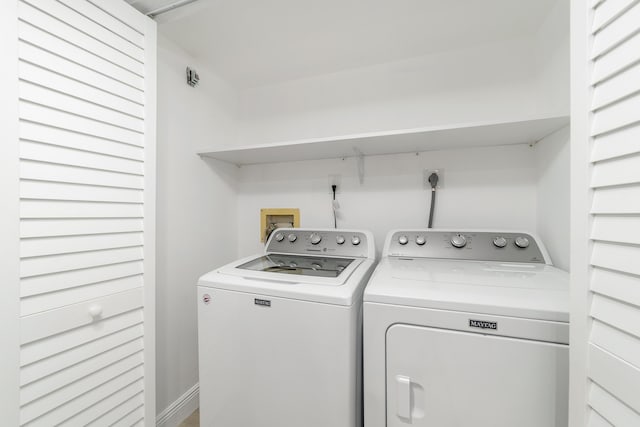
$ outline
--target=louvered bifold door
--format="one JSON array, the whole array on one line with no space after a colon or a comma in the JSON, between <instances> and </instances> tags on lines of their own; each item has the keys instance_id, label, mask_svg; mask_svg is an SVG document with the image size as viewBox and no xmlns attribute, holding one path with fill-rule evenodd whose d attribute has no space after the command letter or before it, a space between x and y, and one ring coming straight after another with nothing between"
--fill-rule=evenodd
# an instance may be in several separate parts
<instances>
[{"instance_id":1,"label":"louvered bifold door","mask_svg":"<svg viewBox=\"0 0 640 427\"><path fill-rule=\"evenodd\" d=\"M584 422L587 426L640 426L640 1L634 0L584 1L582 8L591 7L588 13L591 29L586 46L590 49L588 98L591 105L588 116L590 155L588 162L590 194L589 198L590 208L587 281L588 285L585 358L586 388L584 395L586 412Z\"/></svg>"},{"instance_id":2,"label":"louvered bifold door","mask_svg":"<svg viewBox=\"0 0 640 427\"><path fill-rule=\"evenodd\" d=\"M121 0L18 0L18 58L20 193L20 425L25 426L125 426L154 425L153 344L155 95L155 24Z\"/></svg>"}]
</instances>

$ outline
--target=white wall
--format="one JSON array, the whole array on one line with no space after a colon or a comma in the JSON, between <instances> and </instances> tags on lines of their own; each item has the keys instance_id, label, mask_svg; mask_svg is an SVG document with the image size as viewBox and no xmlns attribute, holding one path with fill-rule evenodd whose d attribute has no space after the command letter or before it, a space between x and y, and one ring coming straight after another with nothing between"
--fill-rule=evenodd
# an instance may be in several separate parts
<instances>
[{"instance_id":1,"label":"white wall","mask_svg":"<svg viewBox=\"0 0 640 427\"><path fill-rule=\"evenodd\" d=\"M568 27L566 2L560 1L550 12L537 33L527 38L492 43L477 47L444 52L400 61L306 78L273 85L250 88L240 91L240 122L239 143L254 144L365 132L481 121L496 121L568 114Z\"/></svg>"},{"instance_id":2,"label":"white wall","mask_svg":"<svg viewBox=\"0 0 640 427\"><path fill-rule=\"evenodd\" d=\"M570 156L569 144L570 140L569 127L565 127L538 142L535 146L536 167L538 172L537 185L537 229L540 236L545 243L555 265L565 270L569 271L570 191L570 170L569 166Z\"/></svg>"},{"instance_id":3,"label":"white wall","mask_svg":"<svg viewBox=\"0 0 640 427\"><path fill-rule=\"evenodd\" d=\"M426 227L430 192L422 184L423 169L444 168L443 189L438 193L434 227L486 228L536 230L537 173L534 154L528 145L437 151L415 154L403 154L365 157L365 184L359 184L355 159L309 161L246 166L240 169L238 187L238 249L240 257L263 250L259 240L259 208L290 207L301 208L301 227L332 227L331 196L328 174L341 174L341 184L337 197L341 206L338 226L344 228L361 228L373 231L380 252L386 233L393 228Z\"/></svg>"},{"instance_id":4,"label":"white wall","mask_svg":"<svg viewBox=\"0 0 640 427\"><path fill-rule=\"evenodd\" d=\"M201 148L215 142L225 143L233 141L236 127L234 112L236 99L233 91L214 75L209 73L185 53L169 41L159 36L158 60L157 235L157 411L161 412L190 388L198 382L196 281L200 275L234 258L236 254L236 167L225 164L202 160L195 153ZM196 67L201 77L201 85L193 89L186 84L185 69L187 65Z\"/></svg>"},{"instance_id":5,"label":"white wall","mask_svg":"<svg viewBox=\"0 0 640 427\"><path fill-rule=\"evenodd\" d=\"M554 6L542 24L536 36L535 47L536 67L538 71L538 99L541 104L539 108L568 113L570 108L570 67L569 54L570 50L569 35L569 1L559 0Z\"/></svg>"},{"instance_id":6,"label":"white wall","mask_svg":"<svg viewBox=\"0 0 640 427\"><path fill-rule=\"evenodd\" d=\"M507 120L511 118L525 118L549 113L538 99L539 89L534 38L492 44L476 48L442 53L369 67L350 70L241 91L241 129L239 136L240 143L253 144L355 133L481 121Z\"/></svg>"}]
</instances>

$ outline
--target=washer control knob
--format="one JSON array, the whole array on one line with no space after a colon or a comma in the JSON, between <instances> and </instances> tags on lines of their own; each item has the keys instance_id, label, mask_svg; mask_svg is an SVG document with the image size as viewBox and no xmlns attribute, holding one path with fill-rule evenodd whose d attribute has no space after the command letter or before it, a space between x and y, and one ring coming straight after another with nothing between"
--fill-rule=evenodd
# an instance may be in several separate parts
<instances>
[{"instance_id":1,"label":"washer control knob","mask_svg":"<svg viewBox=\"0 0 640 427\"><path fill-rule=\"evenodd\" d=\"M279 232L275 236L275 240L279 242L283 241L284 237L285 237L284 234Z\"/></svg>"},{"instance_id":2,"label":"washer control knob","mask_svg":"<svg viewBox=\"0 0 640 427\"><path fill-rule=\"evenodd\" d=\"M297 240L297 236L294 234L292 233L288 235L288 238L289 242L293 243L294 242Z\"/></svg>"},{"instance_id":3,"label":"washer control knob","mask_svg":"<svg viewBox=\"0 0 640 427\"><path fill-rule=\"evenodd\" d=\"M340 235L336 237L336 243L339 245L341 245L345 243L345 239L344 236Z\"/></svg>"},{"instance_id":4,"label":"washer control knob","mask_svg":"<svg viewBox=\"0 0 640 427\"><path fill-rule=\"evenodd\" d=\"M460 234L455 234L451 239L451 245L457 248L462 248L466 246L467 242L465 236Z\"/></svg>"},{"instance_id":5,"label":"washer control knob","mask_svg":"<svg viewBox=\"0 0 640 427\"><path fill-rule=\"evenodd\" d=\"M424 236L420 235L416 237L415 242L417 245L421 246L425 244L426 242L426 238Z\"/></svg>"},{"instance_id":6,"label":"washer control knob","mask_svg":"<svg viewBox=\"0 0 640 427\"><path fill-rule=\"evenodd\" d=\"M352 236L351 241L352 245L358 246L361 242L361 240L359 236Z\"/></svg>"},{"instance_id":7,"label":"washer control knob","mask_svg":"<svg viewBox=\"0 0 640 427\"><path fill-rule=\"evenodd\" d=\"M407 236L403 235L401 235L398 239L398 243L400 243L402 245L406 245L408 243L408 239Z\"/></svg>"},{"instance_id":8,"label":"washer control knob","mask_svg":"<svg viewBox=\"0 0 640 427\"><path fill-rule=\"evenodd\" d=\"M507 245L507 241L504 237L500 236L493 238L493 243L495 247L499 248L503 248Z\"/></svg>"},{"instance_id":9,"label":"washer control knob","mask_svg":"<svg viewBox=\"0 0 640 427\"><path fill-rule=\"evenodd\" d=\"M312 263L311 266L313 270L319 270L323 267L320 264L316 263Z\"/></svg>"},{"instance_id":10,"label":"washer control knob","mask_svg":"<svg viewBox=\"0 0 640 427\"><path fill-rule=\"evenodd\" d=\"M321 242L322 238L318 233L312 233L310 236L310 242L314 245L316 245Z\"/></svg>"},{"instance_id":11,"label":"washer control knob","mask_svg":"<svg viewBox=\"0 0 640 427\"><path fill-rule=\"evenodd\" d=\"M296 268L298 266L296 262L292 261L289 263L289 267L294 268Z\"/></svg>"},{"instance_id":12,"label":"washer control knob","mask_svg":"<svg viewBox=\"0 0 640 427\"><path fill-rule=\"evenodd\" d=\"M516 238L515 242L516 246L522 249L524 249L528 247L530 243L529 239L528 238L523 236L520 236Z\"/></svg>"}]
</instances>

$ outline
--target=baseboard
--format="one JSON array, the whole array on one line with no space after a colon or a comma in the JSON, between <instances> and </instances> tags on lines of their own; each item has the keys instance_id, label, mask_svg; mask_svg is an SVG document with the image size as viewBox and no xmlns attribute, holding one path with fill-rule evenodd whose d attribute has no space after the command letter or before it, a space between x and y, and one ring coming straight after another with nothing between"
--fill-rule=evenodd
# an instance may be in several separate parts
<instances>
[{"instance_id":1,"label":"baseboard","mask_svg":"<svg viewBox=\"0 0 640 427\"><path fill-rule=\"evenodd\" d=\"M156 427L176 427L197 409L199 408L199 383L197 383L161 412L156 419Z\"/></svg>"}]
</instances>

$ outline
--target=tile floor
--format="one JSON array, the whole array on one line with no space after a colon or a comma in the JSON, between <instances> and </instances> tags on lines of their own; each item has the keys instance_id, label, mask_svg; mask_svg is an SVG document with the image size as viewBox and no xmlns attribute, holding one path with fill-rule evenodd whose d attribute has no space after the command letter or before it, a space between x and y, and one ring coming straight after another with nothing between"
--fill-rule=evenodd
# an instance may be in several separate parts
<instances>
[{"instance_id":1,"label":"tile floor","mask_svg":"<svg viewBox=\"0 0 640 427\"><path fill-rule=\"evenodd\" d=\"M198 427L200 426L199 417L199 410L194 411L189 417L180 424L180 427Z\"/></svg>"}]
</instances>

